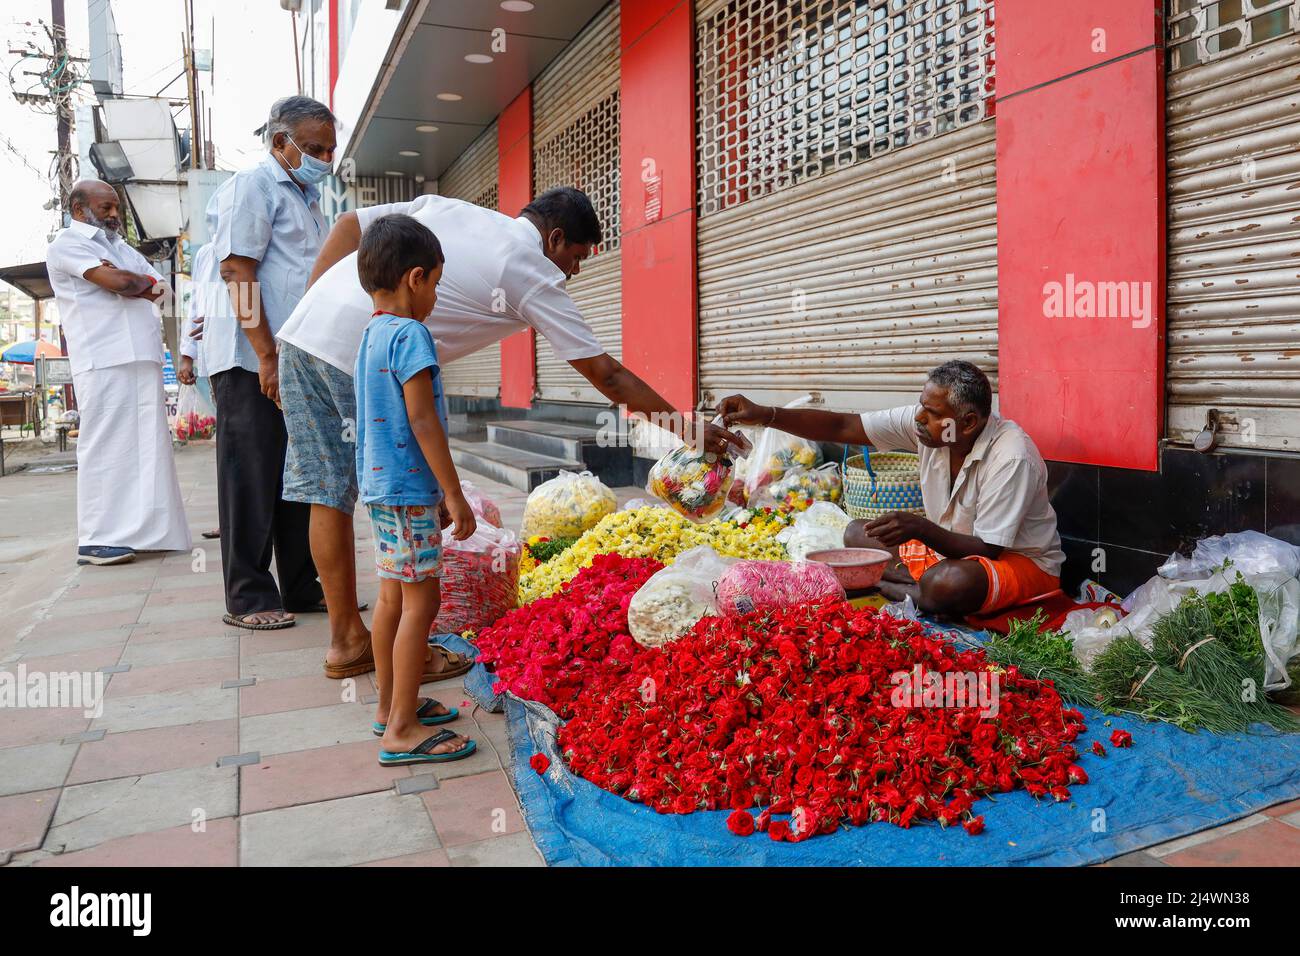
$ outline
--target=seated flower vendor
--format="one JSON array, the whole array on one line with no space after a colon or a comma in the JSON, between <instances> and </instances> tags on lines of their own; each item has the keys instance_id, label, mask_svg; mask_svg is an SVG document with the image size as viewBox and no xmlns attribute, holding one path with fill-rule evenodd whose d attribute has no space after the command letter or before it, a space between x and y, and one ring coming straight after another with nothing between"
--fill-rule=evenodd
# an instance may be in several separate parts
<instances>
[{"instance_id":1,"label":"seated flower vendor","mask_svg":"<svg viewBox=\"0 0 1300 956\"><path fill-rule=\"evenodd\" d=\"M898 559L887 571L880 589L892 599L911 593L923 613L951 618L996 612L1058 588L1063 558L1055 515L1048 498L1046 464L1030 437L1018 425L991 412L992 389L985 374L967 361L949 361L931 371L918 404L859 414L760 406L737 394L726 398L717 406L726 423L774 427L809 440L870 445L881 451L917 451L925 516L896 511L871 521L852 521L845 533L846 546L888 549Z\"/></svg>"}]
</instances>

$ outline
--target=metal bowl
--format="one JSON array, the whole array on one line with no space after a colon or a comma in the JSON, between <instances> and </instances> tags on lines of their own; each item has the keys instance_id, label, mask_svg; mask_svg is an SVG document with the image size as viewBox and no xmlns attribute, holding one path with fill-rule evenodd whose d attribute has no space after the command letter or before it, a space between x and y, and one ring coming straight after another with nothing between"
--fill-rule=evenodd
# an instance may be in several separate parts
<instances>
[{"instance_id":1,"label":"metal bowl","mask_svg":"<svg viewBox=\"0 0 1300 956\"><path fill-rule=\"evenodd\" d=\"M814 551L807 554L805 558L830 566L841 586L847 591L859 590L875 586L881 579L892 556L889 552L877 549L859 548L839 548Z\"/></svg>"}]
</instances>

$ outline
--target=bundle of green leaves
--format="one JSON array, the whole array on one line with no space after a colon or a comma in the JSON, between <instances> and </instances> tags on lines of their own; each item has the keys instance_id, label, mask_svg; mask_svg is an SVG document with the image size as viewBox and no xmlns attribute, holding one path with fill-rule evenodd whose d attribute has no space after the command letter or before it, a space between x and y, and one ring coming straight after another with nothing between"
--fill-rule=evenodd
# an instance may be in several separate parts
<instances>
[{"instance_id":1,"label":"bundle of green leaves","mask_svg":"<svg viewBox=\"0 0 1300 956\"><path fill-rule=\"evenodd\" d=\"M1045 616L1040 608L1031 618L1010 621L1007 634L994 636L983 646L988 658L1005 667L1016 666L1020 672L1035 679L1051 681L1062 699L1075 704L1096 705L1095 690L1073 652L1073 641L1060 631L1044 630Z\"/></svg>"}]
</instances>

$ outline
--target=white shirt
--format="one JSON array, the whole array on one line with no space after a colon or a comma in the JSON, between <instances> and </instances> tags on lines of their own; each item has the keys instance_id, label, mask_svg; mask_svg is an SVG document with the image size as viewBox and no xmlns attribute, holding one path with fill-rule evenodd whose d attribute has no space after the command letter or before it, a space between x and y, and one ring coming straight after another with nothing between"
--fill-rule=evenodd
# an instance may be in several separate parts
<instances>
[{"instance_id":1,"label":"white shirt","mask_svg":"<svg viewBox=\"0 0 1300 956\"><path fill-rule=\"evenodd\" d=\"M564 272L545 256L537 227L524 218L514 218L462 201L434 195L423 195L410 202L381 205L356 211L361 230L383 215L401 213L413 216L437 235L446 259L434 311L424 323L435 339L440 361L444 364L473 353L526 328L535 329L548 339L557 357L565 361L596 356L606 351L590 330L566 290ZM309 289L277 337L352 375L363 332L375 308L357 278L357 253L353 253L333 266Z\"/></svg>"},{"instance_id":2,"label":"white shirt","mask_svg":"<svg viewBox=\"0 0 1300 956\"><path fill-rule=\"evenodd\" d=\"M47 267L67 341L71 370L74 374L139 361L164 363L160 312L151 300L126 297L104 289L84 277L86 272L102 265L105 259L120 269L162 280L147 259L119 237L100 228L75 219L50 242L47 252Z\"/></svg>"},{"instance_id":3,"label":"white shirt","mask_svg":"<svg viewBox=\"0 0 1300 956\"><path fill-rule=\"evenodd\" d=\"M919 442L916 431L916 404L861 414L861 420L870 444L883 451L901 450L918 452L923 503L927 518L947 530L979 538L985 543L1021 553L1047 573L1058 576L1065 558L1061 549L1056 516L1047 494L1047 469L1041 454L1025 431L1015 423L992 413L953 482L950 476L950 448L932 448Z\"/></svg>"},{"instance_id":4,"label":"white shirt","mask_svg":"<svg viewBox=\"0 0 1300 956\"><path fill-rule=\"evenodd\" d=\"M203 376L207 374L203 341L191 337L196 320L202 318L205 322L205 334L210 328L206 318L221 308L228 314L231 306L225 287L220 281L211 243L202 246L193 256L189 288L189 295L180 350L182 355L195 360L195 375ZM216 293L221 294L214 301L212 297Z\"/></svg>"},{"instance_id":5,"label":"white shirt","mask_svg":"<svg viewBox=\"0 0 1300 956\"><path fill-rule=\"evenodd\" d=\"M268 153L256 166L236 173L216 190L205 210L213 254L212 281L219 282L220 263L233 254L258 261L256 275L261 308L272 333L277 333L301 299L317 255L328 230L319 205L319 191L314 185L302 190L273 156ZM226 298L224 306L214 298L206 300L212 314L206 316L203 353L208 376L236 367L257 373L259 365L257 356L239 322L224 285Z\"/></svg>"}]
</instances>

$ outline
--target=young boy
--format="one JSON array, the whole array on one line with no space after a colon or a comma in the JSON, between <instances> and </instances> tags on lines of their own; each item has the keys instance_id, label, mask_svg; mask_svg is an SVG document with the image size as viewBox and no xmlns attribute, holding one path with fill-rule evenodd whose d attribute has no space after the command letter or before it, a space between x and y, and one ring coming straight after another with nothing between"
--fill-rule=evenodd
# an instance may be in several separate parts
<instances>
[{"instance_id":1,"label":"young boy","mask_svg":"<svg viewBox=\"0 0 1300 956\"><path fill-rule=\"evenodd\" d=\"M466 540L475 530L475 517L462 491L446 437L446 412L434 340L423 324L435 305L444 256L435 235L410 216L390 214L371 223L361 240L356 263L361 284L372 299L376 311L363 336L354 374L357 413L356 459L360 496L369 509L381 588L373 619L372 642L380 697L374 730L383 739L378 763L386 766L449 761L467 757L477 748L474 741L444 729L431 735L426 728L456 719L458 711L418 695L428 649L428 635L440 605L441 527L453 522L455 540Z\"/></svg>"}]
</instances>

